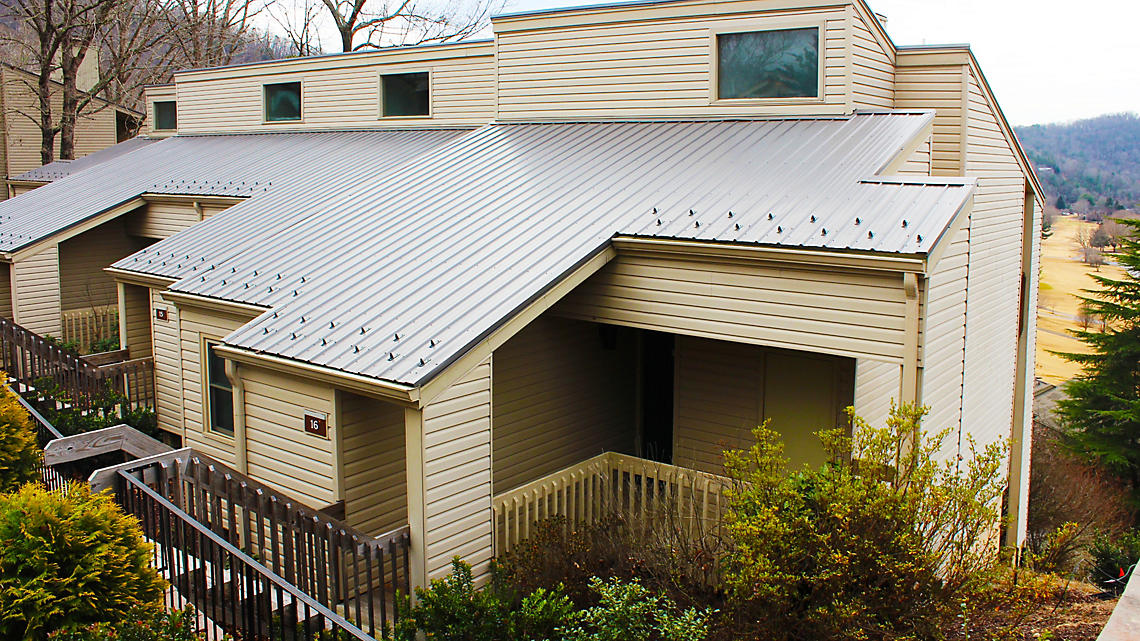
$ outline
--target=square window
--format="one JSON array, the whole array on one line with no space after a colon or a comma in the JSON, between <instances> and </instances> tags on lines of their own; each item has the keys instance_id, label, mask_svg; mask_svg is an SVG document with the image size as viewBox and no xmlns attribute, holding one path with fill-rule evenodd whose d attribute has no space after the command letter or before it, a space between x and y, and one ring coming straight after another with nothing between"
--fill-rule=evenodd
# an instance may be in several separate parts
<instances>
[{"instance_id":1,"label":"square window","mask_svg":"<svg viewBox=\"0 0 1140 641\"><path fill-rule=\"evenodd\" d=\"M155 117L154 130L173 130L177 129L177 114L175 101L156 101L154 104L154 115Z\"/></svg>"},{"instance_id":2,"label":"square window","mask_svg":"<svg viewBox=\"0 0 1140 641\"><path fill-rule=\"evenodd\" d=\"M429 116L430 95L429 90L430 81L428 72L416 72L418 73L386 74L381 76L381 93L382 113L383 117L404 116Z\"/></svg>"},{"instance_id":3,"label":"square window","mask_svg":"<svg viewBox=\"0 0 1140 641\"><path fill-rule=\"evenodd\" d=\"M819 28L804 28L717 34L717 96L721 99L735 99L819 97Z\"/></svg>"},{"instance_id":4,"label":"square window","mask_svg":"<svg viewBox=\"0 0 1140 641\"><path fill-rule=\"evenodd\" d=\"M301 90L301 82L288 82L264 85L264 95L265 121L270 122L296 121L301 120L302 111Z\"/></svg>"},{"instance_id":5,"label":"square window","mask_svg":"<svg viewBox=\"0 0 1140 641\"><path fill-rule=\"evenodd\" d=\"M225 367L224 360L215 353L216 342L206 342L207 362L206 373L208 397L209 430L232 436L234 432L233 395L231 384L225 374Z\"/></svg>"}]
</instances>

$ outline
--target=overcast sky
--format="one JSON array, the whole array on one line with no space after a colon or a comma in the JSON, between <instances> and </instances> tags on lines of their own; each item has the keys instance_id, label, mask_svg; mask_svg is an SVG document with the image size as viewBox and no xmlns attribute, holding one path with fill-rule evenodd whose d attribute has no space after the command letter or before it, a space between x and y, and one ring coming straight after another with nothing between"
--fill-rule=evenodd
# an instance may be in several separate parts
<instances>
[{"instance_id":1,"label":"overcast sky","mask_svg":"<svg viewBox=\"0 0 1140 641\"><path fill-rule=\"evenodd\" d=\"M1140 111L1140 40L1133 31L1140 18L1140 3L1135 0L1086 0L1061 2L1054 0L868 0L872 8L888 17L886 28L897 44L969 43L1011 124L1015 125L1060 122L1125 111ZM581 0L509 0L506 12L594 3Z\"/></svg>"}]
</instances>

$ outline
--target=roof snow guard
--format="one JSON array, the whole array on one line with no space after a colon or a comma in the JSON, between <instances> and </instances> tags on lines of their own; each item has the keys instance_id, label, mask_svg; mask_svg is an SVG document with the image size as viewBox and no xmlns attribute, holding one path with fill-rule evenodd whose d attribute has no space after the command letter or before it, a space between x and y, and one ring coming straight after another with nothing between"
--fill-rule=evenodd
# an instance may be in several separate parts
<instances>
[{"instance_id":1,"label":"roof snow guard","mask_svg":"<svg viewBox=\"0 0 1140 641\"><path fill-rule=\"evenodd\" d=\"M177 136L153 142L0 203L0 251L14 251L46 239L147 194L238 197L265 196L272 191L281 196L318 185L346 187L345 181L383 172L461 134L461 130L425 130L405 129L372 131Z\"/></svg>"},{"instance_id":2,"label":"roof snow guard","mask_svg":"<svg viewBox=\"0 0 1140 641\"><path fill-rule=\"evenodd\" d=\"M9 179L15 182L52 182L71 175L80 171L119 157L151 144L157 143L160 139L139 136L73 160L57 160L37 168L32 169Z\"/></svg>"},{"instance_id":3,"label":"roof snow guard","mask_svg":"<svg viewBox=\"0 0 1140 641\"><path fill-rule=\"evenodd\" d=\"M615 236L639 236L745 245L920 256L931 249L973 193L973 181L918 178L893 179L876 175L927 130L931 113L877 113L828 118L718 121L520 124L489 124L416 160L391 180L366 184L328 200L291 203L310 214L280 233L251 244L238 235L223 241L245 247L236 257L214 263L171 287L176 291L272 308L224 339L231 346L401 385L421 385L574 270L607 247Z\"/></svg>"}]
</instances>

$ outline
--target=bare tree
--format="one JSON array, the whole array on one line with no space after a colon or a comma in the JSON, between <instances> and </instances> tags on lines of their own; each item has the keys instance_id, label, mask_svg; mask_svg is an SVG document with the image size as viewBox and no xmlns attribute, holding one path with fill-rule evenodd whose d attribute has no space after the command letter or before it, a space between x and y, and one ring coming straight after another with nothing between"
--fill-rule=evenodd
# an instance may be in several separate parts
<instances>
[{"instance_id":1,"label":"bare tree","mask_svg":"<svg viewBox=\"0 0 1140 641\"><path fill-rule=\"evenodd\" d=\"M1078 227L1074 236L1074 240L1081 254L1082 261L1087 262L1087 251L1091 246L1091 241L1092 233L1086 225L1081 224Z\"/></svg>"},{"instance_id":2,"label":"bare tree","mask_svg":"<svg viewBox=\"0 0 1140 641\"><path fill-rule=\"evenodd\" d=\"M195 68L218 66L230 64L246 43L252 28L252 21L265 8L261 0L171 0L172 5L166 15L166 24L170 38L169 44L180 66Z\"/></svg>"},{"instance_id":3,"label":"bare tree","mask_svg":"<svg viewBox=\"0 0 1140 641\"><path fill-rule=\"evenodd\" d=\"M417 44L446 42L464 39L483 29L488 23L491 14L503 6L503 0L440 0L441 4L412 0L321 0L340 37L340 46L343 52L400 44Z\"/></svg>"},{"instance_id":4,"label":"bare tree","mask_svg":"<svg viewBox=\"0 0 1140 641\"><path fill-rule=\"evenodd\" d=\"M324 5L294 0L287 5L284 1L279 1L270 6L269 14L275 23L280 27L289 46L291 55L302 57L322 54L322 48L318 26L321 14L324 9Z\"/></svg>"},{"instance_id":5,"label":"bare tree","mask_svg":"<svg viewBox=\"0 0 1140 641\"><path fill-rule=\"evenodd\" d=\"M1115 219L1106 219L1101 226L1108 244L1112 247L1112 252L1116 253L1123 237L1128 234L1128 228Z\"/></svg>"},{"instance_id":6,"label":"bare tree","mask_svg":"<svg viewBox=\"0 0 1140 641\"><path fill-rule=\"evenodd\" d=\"M1100 267L1105 264L1105 260L1100 250L1092 247L1088 247L1083 250L1084 257L1084 262L1088 264L1094 268L1094 270L1099 272Z\"/></svg>"}]
</instances>

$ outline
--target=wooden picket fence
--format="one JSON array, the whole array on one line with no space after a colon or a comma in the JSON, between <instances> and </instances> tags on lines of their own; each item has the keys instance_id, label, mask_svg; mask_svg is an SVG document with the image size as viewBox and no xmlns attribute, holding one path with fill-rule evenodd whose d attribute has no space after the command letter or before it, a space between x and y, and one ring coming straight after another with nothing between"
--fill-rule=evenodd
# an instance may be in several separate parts
<instances>
[{"instance_id":1,"label":"wooden picket fence","mask_svg":"<svg viewBox=\"0 0 1140 641\"><path fill-rule=\"evenodd\" d=\"M65 342L74 342L86 349L97 341L115 339L118 335L118 328L119 316L117 305L92 306L85 309L64 311L61 316L62 332L62 337Z\"/></svg>"}]
</instances>

